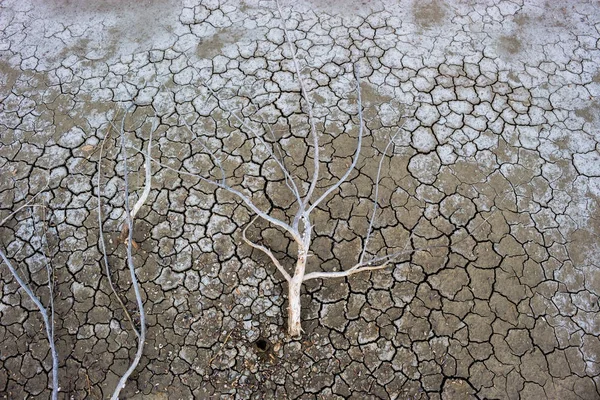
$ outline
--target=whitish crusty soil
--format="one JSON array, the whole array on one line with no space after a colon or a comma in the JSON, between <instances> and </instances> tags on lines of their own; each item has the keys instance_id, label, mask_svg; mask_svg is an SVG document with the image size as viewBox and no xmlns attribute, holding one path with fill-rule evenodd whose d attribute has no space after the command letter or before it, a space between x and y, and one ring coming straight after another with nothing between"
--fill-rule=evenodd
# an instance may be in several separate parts
<instances>
[{"instance_id":1,"label":"whitish crusty soil","mask_svg":"<svg viewBox=\"0 0 600 400\"><path fill-rule=\"evenodd\" d=\"M241 232L253 215L231 194L153 163L153 190L136 218L134 260L149 323L143 359L124 390L122 398L359 399L598 399L600 381L600 250L598 246L600 182L600 9L597 2L488 1L486 5L469 2L318 1L282 3L313 105L322 148L319 194L346 171L356 147L358 120L353 65L359 65L366 130L358 168L344 185L314 212L315 233L309 269L331 271L350 267L357 259L371 213L378 162L389 138L399 132L384 160L371 253L422 248L382 270L341 279L308 282L302 295L304 337L297 341L285 338L286 285L268 258L242 243ZM153 119L159 118L152 157L173 168L220 177L205 148L216 152L230 184L244 189L261 208L283 219L294 216L294 200L277 165L232 112L265 137L298 180L307 183L312 172L312 153L306 112L274 3L266 1L61 1L7 0L0 2L0 216L2 220L42 189L46 207L24 208L0 228L0 245L45 304L49 303L43 241L55 275L55 313L61 399L107 399L136 352L136 338L108 283L98 243L97 189L99 145L109 131L101 173L102 206L109 258L115 284L136 324L138 315L120 234L124 212L123 173L118 132L108 122L119 124L127 106L136 105L125 121L133 204L144 188L144 157L134 149L145 149ZM41 318L4 265L0 266L0 393L6 398L48 398L51 360ZM263 220L247 232L252 239L270 247L286 268L292 268L295 248L289 237Z\"/></svg>"}]
</instances>

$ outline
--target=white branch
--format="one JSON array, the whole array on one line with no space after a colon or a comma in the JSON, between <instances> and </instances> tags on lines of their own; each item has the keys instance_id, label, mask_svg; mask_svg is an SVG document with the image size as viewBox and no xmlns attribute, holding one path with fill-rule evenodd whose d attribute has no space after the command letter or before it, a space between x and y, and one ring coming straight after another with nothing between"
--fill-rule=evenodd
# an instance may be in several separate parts
<instances>
[{"instance_id":1,"label":"white branch","mask_svg":"<svg viewBox=\"0 0 600 400\"><path fill-rule=\"evenodd\" d=\"M242 233L242 237L245 242L252 247L256 249L260 250L266 254L272 261L280 272L289 283L291 279L290 276L277 259L269 249L261 245L259 245L247 239L246 232L249 226L253 224L259 216L255 216L247 226L243 229Z\"/></svg>"},{"instance_id":2,"label":"white branch","mask_svg":"<svg viewBox=\"0 0 600 400\"><path fill-rule=\"evenodd\" d=\"M369 224L362 251L359 260L359 264L363 262L367 249L368 244L372 231L377 212L378 206L378 199L380 180L381 173L383 161L385 157L388 150L394 142L395 138L397 137L404 125L403 123L391 139L390 139L383 152L380 159L377 172L375 183L375 187L373 211Z\"/></svg>"},{"instance_id":3,"label":"white branch","mask_svg":"<svg viewBox=\"0 0 600 400\"><path fill-rule=\"evenodd\" d=\"M388 266L389 262L387 262L382 265L376 266L362 266L364 267L355 266L348 270L343 271L325 272L315 272L309 273L305 275L303 281L314 279L318 279L335 278L346 277L360 272L373 270L377 270L382 269Z\"/></svg>"},{"instance_id":4,"label":"white branch","mask_svg":"<svg viewBox=\"0 0 600 400\"><path fill-rule=\"evenodd\" d=\"M151 167L151 160L146 156L145 163L145 185L144 190L142 194L134 206L131 212L131 217L133 220L143 205L146 201L151 189L152 174ZM155 121L149 135L147 153L151 156L152 142L152 136L157 127Z\"/></svg>"},{"instance_id":5,"label":"white branch","mask_svg":"<svg viewBox=\"0 0 600 400\"><path fill-rule=\"evenodd\" d=\"M32 203L38 195L40 195L44 190L48 188L49 184L49 177L48 175L47 180L47 181L44 187L39 191L31 198L24 204L11 213L7 216L1 221L0 222L0 226L4 225L8 220L24 208L30 206L35 207L38 205L32 205Z\"/></svg>"},{"instance_id":6,"label":"white branch","mask_svg":"<svg viewBox=\"0 0 600 400\"><path fill-rule=\"evenodd\" d=\"M127 261L138 307L140 318L140 326L138 342L138 348L135 357L130 366L125 373L120 379L111 398L113 400L118 400L120 392L124 387L131 373L135 370L141 359L143 352L144 344L146 336L146 324L144 306L139 283L136 276L132 253L133 227L133 222L130 211L129 204L128 170L127 167L127 153L125 145L124 124L125 118L128 112L133 106L126 110L121 123L120 135L121 141L121 150L123 155L124 169L124 185L125 209L128 227L127 254Z\"/></svg>"},{"instance_id":7,"label":"white branch","mask_svg":"<svg viewBox=\"0 0 600 400\"><path fill-rule=\"evenodd\" d=\"M358 67L356 64L355 69L355 76L357 84L358 105L359 127L359 132L358 136L357 149L353 157L352 163L346 172L339 181L328 189L307 209L306 214L307 215L311 213L313 209L335 190L339 188L341 185L348 177L355 168L360 154L362 144L363 132L363 128L362 101L360 86L360 81Z\"/></svg>"},{"instance_id":8,"label":"white branch","mask_svg":"<svg viewBox=\"0 0 600 400\"><path fill-rule=\"evenodd\" d=\"M57 387L57 393L59 388L58 375L58 355L55 346L55 318L54 295L54 270L53 270L47 255L49 251L47 231L44 225L46 207L42 206L42 212L44 217L42 221L43 231L42 237L46 248L46 250L42 252L45 262L45 266L47 274L49 294L50 322L50 348L53 355L52 360L53 365L52 369L53 373L52 380L53 384L53 388Z\"/></svg>"},{"instance_id":9,"label":"white branch","mask_svg":"<svg viewBox=\"0 0 600 400\"><path fill-rule=\"evenodd\" d=\"M102 212L101 193L102 161L104 146L110 132L110 127L102 142L100 147L97 171L98 175L97 180L97 191L98 213L99 237L100 248L103 258L105 270L110 288L120 305L125 315L129 321L132 329L138 338L139 340L140 334L133 321L124 303L115 288L112 278L104 237Z\"/></svg>"},{"instance_id":10,"label":"white branch","mask_svg":"<svg viewBox=\"0 0 600 400\"><path fill-rule=\"evenodd\" d=\"M276 4L278 9L282 28L284 31L285 35L290 51L296 72L302 95L307 105L307 109L309 122L313 139L314 156L313 159L314 167L313 175L308 192L305 197L303 202L299 205L299 209L294 220L293 226L296 227L298 222L307 206L311 198L317 183L319 176L319 169L320 165L319 158L319 142L315 124L315 120L313 114L312 105L302 77L301 71L294 46L290 37L279 1L280 0L276 0Z\"/></svg>"},{"instance_id":11,"label":"white branch","mask_svg":"<svg viewBox=\"0 0 600 400\"><path fill-rule=\"evenodd\" d=\"M284 161L284 156L280 146L276 146L275 144L277 140L274 132L270 125L265 120L263 116L259 114L258 106L255 105L256 113L260 118L262 122L263 128L265 132L270 134L271 138L274 142L273 147L273 151L278 153L279 158L282 165ZM285 184L289 188L291 192L297 194L297 202L300 203L300 196L298 191L295 186L294 182L290 182L288 175L284 174ZM264 127L266 124L266 130ZM272 156L275 157L275 155ZM291 186L294 185L294 187Z\"/></svg>"},{"instance_id":12,"label":"white branch","mask_svg":"<svg viewBox=\"0 0 600 400\"><path fill-rule=\"evenodd\" d=\"M379 257L363 263L358 263L348 270L329 272L314 272L305 275L304 280L307 280L319 278L328 278L345 277L359 272L382 269L388 266L393 260L395 258L401 255L414 253L418 251L423 251L428 248L421 248L423 249L404 250L390 254L390 255ZM373 265L382 262L384 262L380 265ZM429 247L434 249L435 246Z\"/></svg>"},{"instance_id":13,"label":"white branch","mask_svg":"<svg viewBox=\"0 0 600 400\"><path fill-rule=\"evenodd\" d=\"M48 311L43 305L40 300L20 277L10 261L2 250L0 248L0 257L7 266L12 275L22 289L33 302L38 309L42 317L46 332L46 336L48 340L52 359L52 393L51 398L54 400L58 399L59 384L58 379L58 352L57 352L54 340L54 321L53 317L54 313L53 300L52 298L53 294L52 290L53 286L52 282L48 282L51 300L50 299L52 318L49 316ZM19 209L12 213L2 221L2 224L7 221L9 217L13 215L25 206L21 206ZM48 273L49 279L51 279L48 263L46 266ZM33 199L30 200L26 205L32 201ZM40 192L33 197L35 198Z\"/></svg>"}]
</instances>

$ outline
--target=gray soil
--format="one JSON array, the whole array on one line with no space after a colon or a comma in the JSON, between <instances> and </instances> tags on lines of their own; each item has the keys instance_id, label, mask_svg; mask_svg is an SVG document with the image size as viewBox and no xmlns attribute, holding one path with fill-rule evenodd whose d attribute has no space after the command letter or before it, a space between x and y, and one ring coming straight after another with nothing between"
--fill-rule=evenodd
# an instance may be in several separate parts
<instances>
[{"instance_id":1,"label":"gray soil","mask_svg":"<svg viewBox=\"0 0 600 400\"><path fill-rule=\"evenodd\" d=\"M414 249L384 269L339 279L308 281L302 293L304 335L297 341L286 336L287 284L268 257L243 243L241 233L254 215L243 203L225 191L163 166L220 179L220 171L205 149L216 152L229 184L249 194L260 208L285 221L295 216L294 199L280 170L248 128L261 132L305 191L312 175L312 144L306 111L274 2L213 0L155 1L64 1L6 0L0 2L0 221L40 191L35 208L24 208L0 226L0 247L45 304L49 303L46 262L54 269L55 336L59 357L60 399L107 399L134 356L138 341L107 280L99 245L97 190L99 147L107 134L100 179L103 221L113 281L136 325L139 320L121 232L124 215L123 166L118 129L124 114L132 205L144 189L144 156L134 149L146 149L153 119L160 120L153 142L153 186L135 221L133 259L143 295L149 330L143 357L120 397L135 399L243 398L247 399L600 399L600 132L600 8L597 1L544 2L374 1L282 2L313 106L321 148L320 194L345 173L356 148L359 119L353 69L359 67L366 130L357 167L346 183L315 210L309 271L340 271L356 264L371 217L378 164L391 137L395 144L383 157L377 216L368 250L373 256ZM51 358L41 316L2 263L0 267L0 398L49 398ZM249 238L270 248L285 267L292 271L296 247L289 235L260 220L248 230Z\"/></svg>"}]
</instances>

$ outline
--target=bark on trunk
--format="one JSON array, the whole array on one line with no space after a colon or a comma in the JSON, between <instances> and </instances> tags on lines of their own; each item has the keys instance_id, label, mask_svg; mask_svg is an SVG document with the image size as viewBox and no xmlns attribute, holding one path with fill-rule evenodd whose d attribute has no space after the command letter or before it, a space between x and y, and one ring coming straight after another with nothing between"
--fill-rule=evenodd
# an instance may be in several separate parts
<instances>
[{"instance_id":1,"label":"bark on trunk","mask_svg":"<svg viewBox=\"0 0 600 400\"><path fill-rule=\"evenodd\" d=\"M301 307L300 296L302 281L302 279L294 275L288 286L288 333L290 337L295 338L300 337L302 333L301 322Z\"/></svg>"}]
</instances>

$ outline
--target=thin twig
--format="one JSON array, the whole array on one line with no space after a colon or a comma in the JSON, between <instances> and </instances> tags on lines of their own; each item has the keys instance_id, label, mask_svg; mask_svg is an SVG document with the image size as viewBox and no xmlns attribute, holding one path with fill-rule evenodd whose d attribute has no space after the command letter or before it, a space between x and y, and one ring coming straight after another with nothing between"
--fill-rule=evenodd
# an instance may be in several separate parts
<instances>
[{"instance_id":1,"label":"thin twig","mask_svg":"<svg viewBox=\"0 0 600 400\"><path fill-rule=\"evenodd\" d=\"M374 258L367 262L366 263L358 264L354 268L376 264L383 262L389 263L395 258L400 256L406 254L422 251L427 251L432 250L438 248L448 248L457 244L472 236L470 235L466 235L466 236L448 245L438 245L428 246L421 248L414 249L409 251L403 250L386 255ZM494 211L472 230L473 232L480 228L484 224L495 214L500 211L500 205L506 198L511 192L507 191L502 199L499 204Z\"/></svg>"},{"instance_id":2,"label":"thin twig","mask_svg":"<svg viewBox=\"0 0 600 400\"><path fill-rule=\"evenodd\" d=\"M395 138L397 137L404 125L403 123L391 139L390 139L381 156L378 167L375 183L375 190L373 202L374 202L373 208L373 212L369 222L369 225L365 239L362 252L359 258L359 263L362 263L367 250L368 243L371 235L378 208L378 199L380 180L381 173L383 162L388 150L394 142Z\"/></svg>"},{"instance_id":3,"label":"thin twig","mask_svg":"<svg viewBox=\"0 0 600 400\"><path fill-rule=\"evenodd\" d=\"M252 247L261 251L267 255L272 261L280 272L289 283L291 279L290 276L277 259L269 249L261 245L259 245L247 239L246 232L249 226L253 224L259 216L255 216L247 226L243 229L242 233L242 237L245 242Z\"/></svg>"},{"instance_id":4,"label":"thin twig","mask_svg":"<svg viewBox=\"0 0 600 400\"><path fill-rule=\"evenodd\" d=\"M142 195L138 199L133 208L130 214L132 221L135 221L135 217L143 205L146 201L149 194L151 190L152 181L151 160L147 157L145 157L145 180L144 189ZM149 135L147 153L151 155L152 145L152 136L157 127L155 119ZM124 240L128 236L129 226L126 220L125 220L121 231L120 240ZM132 242L133 246L137 248L136 242ZM111 121L111 124L114 128L114 125Z\"/></svg>"},{"instance_id":5,"label":"thin twig","mask_svg":"<svg viewBox=\"0 0 600 400\"><path fill-rule=\"evenodd\" d=\"M222 351L232 334L233 332L233 328L228 334L225 339L224 341L221 345L219 349L215 354L209 361L208 364L209 367L212 363L218 356Z\"/></svg>"},{"instance_id":6,"label":"thin twig","mask_svg":"<svg viewBox=\"0 0 600 400\"><path fill-rule=\"evenodd\" d=\"M285 176L291 181L292 191L299 204L301 204L301 197L296 184L293 178L285 166L275 156L270 148L258 132L250 126L221 100L218 95L207 83L200 79L202 84L206 87L209 92L218 102L223 104L223 108L228 112L245 128L253 134L253 135L265 149L269 155L269 156L273 158ZM201 73L194 64L193 64L185 51L181 54L185 56L191 68L195 70L200 77Z\"/></svg>"},{"instance_id":7,"label":"thin twig","mask_svg":"<svg viewBox=\"0 0 600 400\"><path fill-rule=\"evenodd\" d=\"M104 137L100 147L100 151L98 161L97 193L98 207L98 214L99 234L100 246L102 254L109 286L116 298L129 322L132 329L139 339L140 334L136 327L130 314L115 287L113 282L105 244L103 227L101 195L101 178L102 174L101 170L103 153L105 143L111 132L110 125Z\"/></svg>"},{"instance_id":8,"label":"thin twig","mask_svg":"<svg viewBox=\"0 0 600 400\"><path fill-rule=\"evenodd\" d=\"M51 349L55 354L57 349L53 349L55 341L55 321L54 292L54 270L50 264L48 255L49 249L46 225L45 224L46 218L45 207L41 206L42 214L42 236L43 244L46 250L42 249L42 254L45 262L45 266L47 274L49 294L50 322L51 323L50 332ZM58 387L58 357L53 357L53 374L52 381L54 386Z\"/></svg>"},{"instance_id":9,"label":"thin twig","mask_svg":"<svg viewBox=\"0 0 600 400\"><path fill-rule=\"evenodd\" d=\"M355 70L354 70L357 87L358 105L359 127L357 149L353 157L352 163L344 175L340 179L339 181L328 189L314 202L310 206L306 211L306 215L310 214L314 208L318 206L327 196L340 187L343 182L345 181L355 168L359 157L362 145L364 122L362 112L362 100L360 86L359 70L358 65L355 65Z\"/></svg>"},{"instance_id":10,"label":"thin twig","mask_svg":"<svg viewBox=\"0 0 600 400\"><path fill-rule=\"evenodd\" d=\"M313 176L307 193L301 204L299 204L299 209L294 220L293 226L296 227L298 222L306 209L314 191L319 177L319 169L320 165L319 154L319 140L316 128L315 119L313 115L312 105L302 77L301 71L294 46L291 39L289 32L286 26L286 20L284 19L282 10L280 5L279 0L276 0L276 5L279 13L281 25L285 35L290 51L303 98L307 106L307 110L310 128L313 141L313 149L314 153L313 162Z\"/></svg>"},{"instance_id":11,"label":"thin twig","mask_svg":"<svg viewBox=\"0 0 600 400\"><path fill-rule=\"evenodd\" d=\"M264 130L270 134L271 138L273 141L273 148L275 152L277 152L281 163L284 164L284 156L280 146L276 146L277 140L274 131L271 126L267 123L262 115L258 114L259 110L257 106L255 106L257 115L261 118L262 124L264 126L266 125L267 129ZM294 192L294 189L291 184L289 178L288 180L288 175L284 174L284 178L286 186L290 189L290 191Z\"/></svg>"},{"instance_id":12,"label":"thin twig","mask_svg":"<svg viewBox=\"0 0 600 400\"><path fill-rule=\"evenodd\" d=\"M257 207L248 196L233 188L226 184L216 181L210 179L198 174L180 170L174 168L162 163L154 158L150 157L153 162L164 168L182 175L189 176L195 178L223 189L233 194L243 201L251 210L264 219L276 226L280 227L292 235L296 241L301 242L300 234L290 226L288 224L269 215ZM148 154L141 150L133 148L136 152L143 154Z\"/></svg>"},{"instance_id":13,"label":"thin twig","mask_svg":"<svg viewBox=\"0 0 600 400\"><path fill-rule=\"evenodd\" d=\"M129 377L136 368L141 359L143 352L146 335L146 320L144 308L144 304L141 293L139 283L136 276L132 253L132 247L133 221L131 217L129 203L128 169L127 166L127 152L125 144L124 124L126 116L133 105L126 110L121 123L120 135L121 141L121 151L123 155L124 171L124 192L125 210L127 218L127 223L129 228L127 246L127 261L138 307L140 319L140 327L138 341L138 348L135 356L130 366L125 373L120 379L111 398L113 400L118 400L120 391L124 388Z\"/></svg>"},{"instance_id":14,"label":"thin twig","mask_svg":"<svg viewBox=\"0 0 600 400\"><path fill-rule=\"evenodd\" d=\"M131 212L131 217L133 220L147 199L151 189L152 177L151 164L151 160L148 158L146 158L145 163L145 184L143 193L135 204ZM147 152L151 155L152 153L152 136L157 128L156 119L149 134Z\"/></svg>"},{"instance_id":15,"label":"thin twig","mask_svg":"<svg viewBox=\"0 0 600 400\"><path fill-rule=\"evenodd\" d=\"M20 277L10 261L2 250L0 248L0 257L7 266L12 275L22 289L30 298L38 309L42 317L45 326L46 334L49 344L52 361L52 400L57 400L58 398L59 387L58 374L58 352L57 352L54 340L54 321L50 319L47 309L43 305L40 300L31 289ZM52 317L54 314L53 301L51 298L52 309ZM52 297L52 290L49 295ZM1 222L6 222L6 219ZM21 210L23 206L18 209ZM15 214L14 211L11 216ZM50 287L53 285L49 283Z\"/></svg>"},{"instance_id":16,"label":"thin twig","mask_svg":"<svg viewBox=\"0 0 600 400\"><path fill-rule=\"evenodd\" d=\"M12 212L1 221L0 222L0 226L2 226L12 217L23 209L29 206L38 207L40 206L38 205L32 205L33 201L37 198L36 197L46 190L49 186L49 177L48 175L47 180L47 181L44 187L37 192L33 197L29 199L26 203L22 205L14 211Z\"/></svg>"}]
</instances>

